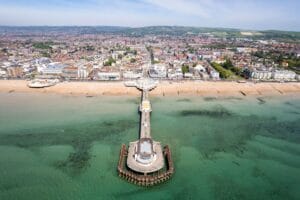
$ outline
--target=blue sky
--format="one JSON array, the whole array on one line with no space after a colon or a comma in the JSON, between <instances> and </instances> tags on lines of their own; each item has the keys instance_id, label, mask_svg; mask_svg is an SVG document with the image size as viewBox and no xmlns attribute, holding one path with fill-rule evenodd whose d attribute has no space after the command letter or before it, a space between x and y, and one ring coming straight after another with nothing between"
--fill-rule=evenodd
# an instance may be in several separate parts
<instances>
[{"instance_id":1,"label":"blue sky","mask_svg":"<svg viewBox=\"0 0 300 200\"><path fill-rule=\"evenodd\" d=\"M0 25L102 25L125 26L137 27L155 25L176 25L206 27L221 27L264 30L271 29L300 31L300 0L0 0Z\"/></svg>"}]
</instances>

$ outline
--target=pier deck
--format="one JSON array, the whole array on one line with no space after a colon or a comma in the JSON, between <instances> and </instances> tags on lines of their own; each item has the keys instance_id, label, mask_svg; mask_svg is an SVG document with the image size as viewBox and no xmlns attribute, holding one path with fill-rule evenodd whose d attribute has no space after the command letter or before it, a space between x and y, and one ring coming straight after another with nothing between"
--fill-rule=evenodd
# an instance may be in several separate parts
<instances>
[{"instance_id":1,"label":"pier deck","mask_svg":"<svg viewBox=\"0 0 300 200\"><path fill-rule=\"evenodd\" d=\"M150 120L152 108L149 98L149 91L155 88L157 83L149 79L141 79L134 83L133 82L127 83L127 85L136 87L142 91L142 95L141 102L139 108L141 114L140 119L140 127L139 140L130 143L127 152L126 146L122 144L122 150L121 148L118 170L120 176L123 177L129 181L137 184L146 186L156 184L166 180L170 178L174 171L173 163L171 157L171 153L168 147L162 148L160 142L154 141L151 136L151 125Z\"/></svg>"},{"instance_id":2,"label":"pier deck","mask_svg":"<svg viewBox=\"0 0 300 200\"><path fill-rule=\"evenodd\" d=\"M143 87L142 96L142 100L140 106L141 117L140 124L140 137L138 141L132 142L130 143L128 151L127 166L133 170L137 172L144 173L151 173L159 170L164 167L164 161L162 148L160 142L153 141L151 137L151 132L150 115L151 111L152 111L148 93L148 87Z\"/></svg>"}]
</instances>

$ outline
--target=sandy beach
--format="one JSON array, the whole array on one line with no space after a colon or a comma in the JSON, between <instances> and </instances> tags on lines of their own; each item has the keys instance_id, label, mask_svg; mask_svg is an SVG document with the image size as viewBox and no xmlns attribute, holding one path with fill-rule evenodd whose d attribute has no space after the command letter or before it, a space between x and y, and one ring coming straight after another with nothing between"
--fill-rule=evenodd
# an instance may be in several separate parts
<instances>
[{"instance_id":1,"label":"sandy beach","mask_svg":"<svg viewBox=\"0 0 300 200\"><path fill-rule=\"evenodd\" d=\"M155 90L151 91L151 95L160 96L188 95L211 96L229 96L274 95L300 94L300 83L292 82L294 83L255 83L249 82L245 83L229 82L208 82L196 81L170 82L165 81L160 83ZM135 88L125 87L123 82L62 82L52 87L37 89L27 87L27 81L23 80L0 80L0 92L20 92L24 93L29 92L52 93L70 95L92 95L90 96L99 95L138 95L141 93Z\"/></svg>"}]
</instances>

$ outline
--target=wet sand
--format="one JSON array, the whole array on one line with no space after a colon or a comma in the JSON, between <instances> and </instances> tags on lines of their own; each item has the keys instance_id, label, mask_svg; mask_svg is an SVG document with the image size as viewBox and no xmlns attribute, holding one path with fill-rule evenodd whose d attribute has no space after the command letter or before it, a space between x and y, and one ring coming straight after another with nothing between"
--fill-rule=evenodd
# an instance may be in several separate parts
<instances>
[{"instance_id":1,"label":"wet sand","mask_svg":"<svg viewBox=\"0 0 300 200\"><path fill-rule=\"evenodd\" d=\"M205 82L195 81L173 82L165 81L160 83L156 89L151 92L151 95L160 96L175 96L188 95L211 96L246 96L273 95L296 94L300 94L300 82L284 83L257 83L249 82L245 83L229 82ZM27 87L27 81L23 80L0 80L0 92L19 92L30 93L35 92L61 94L94 96L103 95L107 95L111 96L118 95L139 95L139 91L135 88L125 87L123 82L63 82L48 88L31 88Z\"/></svg>"}]
</instances>

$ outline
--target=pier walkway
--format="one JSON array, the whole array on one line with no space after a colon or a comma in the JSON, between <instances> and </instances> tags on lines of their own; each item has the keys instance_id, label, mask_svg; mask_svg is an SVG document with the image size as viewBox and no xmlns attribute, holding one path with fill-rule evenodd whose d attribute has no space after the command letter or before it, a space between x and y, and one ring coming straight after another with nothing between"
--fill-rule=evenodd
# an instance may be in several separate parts
<instances>
[{"instance_id":1,"label":"pier walkway","mask_svg":"<svg viewBox=\"0 0 300 200\"><path fill-rule=\"evenodd\" d=\"M143 91L142 97L142 101L140 105L141 118L140 131L140 138L151 138L151 132L150 117L150 113L152 110L150 101L148 99L148 91Z\"/></svg>"},{"instance_id":2,"label":"pier walkway","mask_svg":"<svg viewBox=\"0 0 300 200\"><path fill-rule=\"evenodd\" d=\"M136 87L142 90L142 94L141 103L139 109L141 114L140 121L140 136L138 141L132 142L130 143L128 151L127 166L131 169L137 172L143 173L145 174L154 172L159 170L164 167L164 161L162 148L160 142L157 142L151 139L151 128L150 117L152 110L151 104L149 98L149 90L156 88L156 83L150 79L141 79L136 82Z\"/></svg>"},{"instance_id":3,"label":"pier walkway","mask_svg":"<svg viewBox=\"0 0 300 200\"><path fill-rule=\"evenodd\" d=\"M160 142L154 141L151 136L151 125L150 120L151 116L152 108L149 98L149 91L155 88L157 84L157 82L150 79L145 79L140 79L135 82L128 82L124 85L136 87L142 91L141 102L139 106L140 116L140 125L139 140L130 143L127 152L126 146L122 145L118 167L119 175L134 183L147 186L162 182L170 178L174 172L173 163L171 157L171 152L167 146L163 149Z\"/></svg>"}]
</instances>

